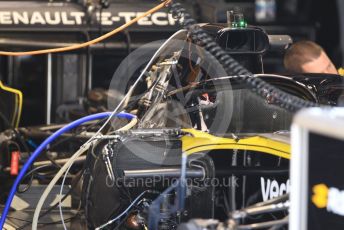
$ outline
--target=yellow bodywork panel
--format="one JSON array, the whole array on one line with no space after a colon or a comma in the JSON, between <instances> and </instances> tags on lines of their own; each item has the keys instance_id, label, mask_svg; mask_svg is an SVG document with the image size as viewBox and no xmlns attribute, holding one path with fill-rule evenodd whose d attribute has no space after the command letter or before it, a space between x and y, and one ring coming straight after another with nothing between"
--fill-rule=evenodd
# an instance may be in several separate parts
<instances>
[{"instance_id":1,"label":"yellow bodywork panel","mask_svg":"<svg viewBox=\"0 0 344 230\"><path fill-rule=\"evenodd\" d=\"M204 151L215 150L231 149L246 150L256 151L280 157L287 159L290 159L290 145L286 143L259 136L248 137L237 140L231 138L217 137L201 131L193 129L184 129L183 131L191 135L186 135L181 138L183 151L187 153L187 154L191 154Z\"/></svg>"}]
</instances>

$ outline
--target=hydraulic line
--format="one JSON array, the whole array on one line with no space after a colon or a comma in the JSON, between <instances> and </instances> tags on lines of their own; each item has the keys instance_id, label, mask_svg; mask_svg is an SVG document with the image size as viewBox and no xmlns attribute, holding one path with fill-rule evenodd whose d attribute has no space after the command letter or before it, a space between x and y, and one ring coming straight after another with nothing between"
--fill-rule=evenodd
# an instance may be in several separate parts
<instances>
[{"instance_id":1,"label":"hydraulic line","mask_svg":"<svg viewBox=\"0 0 344 230\"><path fill-rule=\"evenodd\" d=\"M294 112L300 109L308 107L314 107L319 106L312 102L306 101L292 95L288 94L258 78L254 77L252 73L243 67L218 45L212 37L205 32L182 6L179 2L172 1L170 10L173 15L185 29L187 29L193 41L202 46L210 53L211 58L218 60L228 74L233 76L236 79L250 86L251 90L265 99L268 95L275 99L275 103L282 108Z\"/></svg>"},{"instance_id":2,"label":"hydraulic line","mask_svg":"<svg viewBox=\"0 0 344 230\"><path fill-rule=\"evenodd\" d=\"M138 123L138 119L137 118L133 118L127 125L117 130L116 131L116 132L120 131L124 131L128 130L132 128Z\"/></svg>"},{"instance_id":3,"label":"hydraulic line","mask_svg":"<svg viewBox=\"0 0 344 230\"><path fill-rule=\"evenodd\" d=\"M270 221L259 223L245 225L241 225L237 226L236 230L247 230L260 229L264 229L275 226L280 226L287 225L289 220L289 219L287 216L286 218L282 218L284 219Z\"/></svg>"}]
</instances>

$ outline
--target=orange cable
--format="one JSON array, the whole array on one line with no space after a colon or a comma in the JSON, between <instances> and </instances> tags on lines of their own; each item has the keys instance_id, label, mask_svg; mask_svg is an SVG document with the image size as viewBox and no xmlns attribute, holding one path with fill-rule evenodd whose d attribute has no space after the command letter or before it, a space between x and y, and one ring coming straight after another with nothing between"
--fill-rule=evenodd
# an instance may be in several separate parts
<instances>
[{"instance_id":1,"label":"orange cable","mask_svg":"<svg viewBox=\"0 0 344 230\"><path fill-rule=\"evenodd\" d=\"M18 52L14 52L0 51L0 55L7 56L17 56L36 55L52 53L63 52L80 49L83 48L93 45L102 41L122 31L138 21L143 18L163 8L173 0L167 0L153 8L141 15L137 17L117 28L99 37L87 42L64 47L47 49L31 51Z\"/></svg>"}]
</instances>

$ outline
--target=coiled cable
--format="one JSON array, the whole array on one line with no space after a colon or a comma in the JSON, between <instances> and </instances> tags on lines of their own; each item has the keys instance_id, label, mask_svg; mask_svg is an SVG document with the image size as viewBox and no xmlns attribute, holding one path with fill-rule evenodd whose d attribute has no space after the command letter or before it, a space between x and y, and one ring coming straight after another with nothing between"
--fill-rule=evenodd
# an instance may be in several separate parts
<instances>
[{"instance_id":1,"label":"coiled cable","mask_svg":"<svg viewBox=\"0 0 344 230\"><path fill-rule=\"evenodd\" d=\"M244 83L254 92L265 99L269 96L273 98L276 105L289 111L294 112L306 107L317 107L317 103L310 102L284 92L281 90L267 83L260 78L254 77L252 73L241 65L217 44L214 39L203 30L191 16L182 6L180 3L173 1L170 6L170 11L172 14L178 21L190 34L191 39L205 49L210 55L212 59L217 59L228 74L233 76L234 79Z\"/></svg>"}]
</instances>

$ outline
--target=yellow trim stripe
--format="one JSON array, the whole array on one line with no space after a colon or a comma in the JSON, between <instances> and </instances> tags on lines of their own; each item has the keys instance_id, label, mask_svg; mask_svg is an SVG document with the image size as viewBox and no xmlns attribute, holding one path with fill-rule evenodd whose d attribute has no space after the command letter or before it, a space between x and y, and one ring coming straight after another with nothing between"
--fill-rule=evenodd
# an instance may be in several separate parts
<instances>
[{"instance_id":1,"label":"yellow trim stripe","mask_svg":"<svg viewBox=\"0 0 344 230\"><path fill-rule=\"evenodd\" d=\"M217 137L197 130L187 129L182 131L184 131L190 134L182 137L183 149L187 154L191 154L204 151L215 150L231 149L246 150L256 151L280 157L287 159L290 159L290 146L289 144L277 141L263 137L256 136L244 138L237 140L230 138Z\"/></svg>"}]
</instances>

